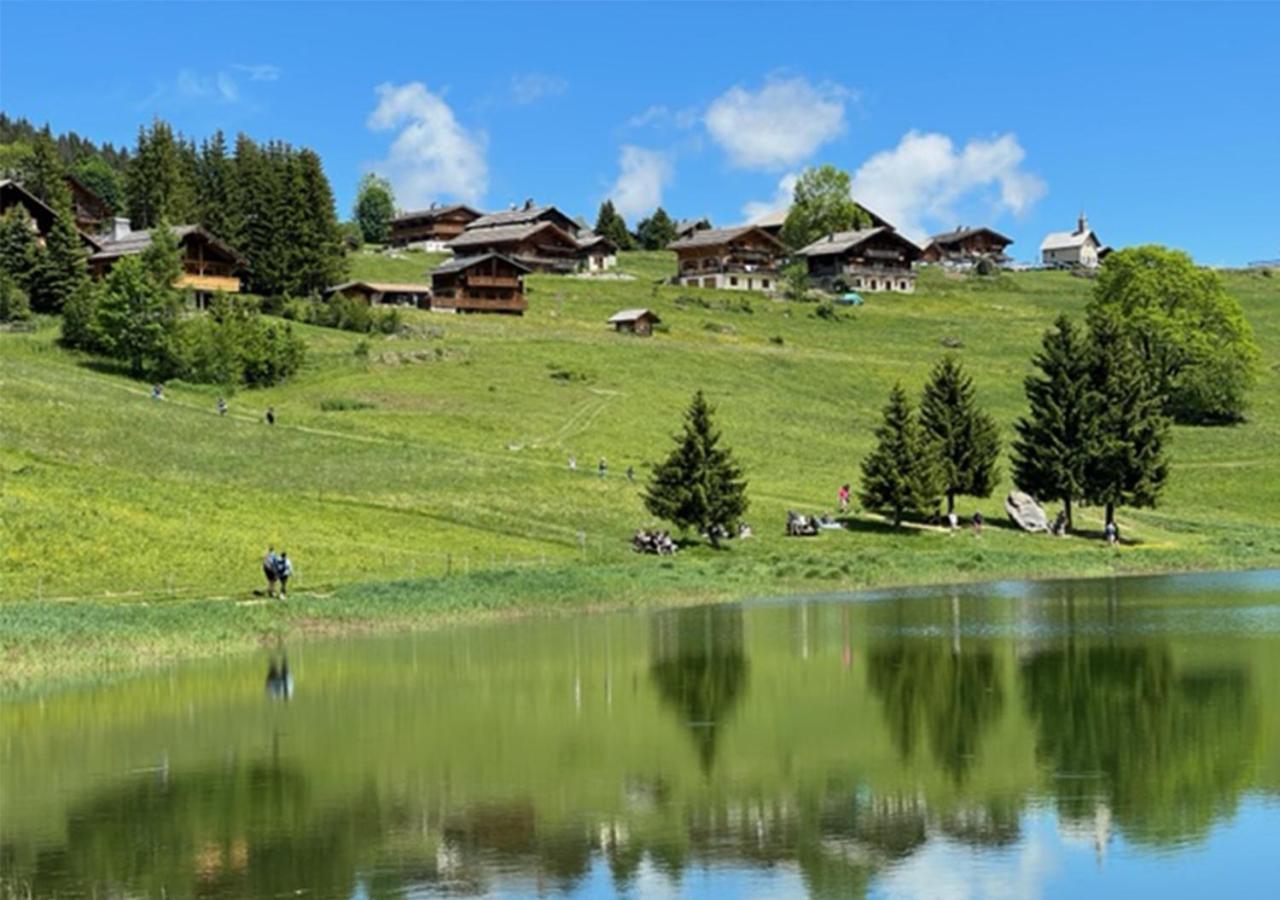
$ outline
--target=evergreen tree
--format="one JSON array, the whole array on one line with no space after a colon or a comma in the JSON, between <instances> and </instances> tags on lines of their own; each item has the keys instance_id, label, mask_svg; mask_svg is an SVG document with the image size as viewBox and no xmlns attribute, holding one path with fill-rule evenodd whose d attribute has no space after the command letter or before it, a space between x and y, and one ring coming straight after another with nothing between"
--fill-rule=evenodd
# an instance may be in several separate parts
<instances>
[{"instance_id":1,"label":"evergreen tree","mask_svg":"<svg viewBox=\"0 0 1280 900\"><path fill-rule=\"evenodd\" d=\"M748 505L745 480L729 449L721 446L721 435L714 426L713 413L702 392L697 391L685 416L683 434L675 438L676 446L666 460L655 467L644 498L645 506L654 516L672 522L681 529L692 528L708 534L712 544L717 546L720 529L732 534Z\"/></svg>"},{"instance_id":2,"label":"evergreen tree","mask_svg":"<svg viewBox=\"0 0 1280 900\"><path fill-rule=\"evenodd\" d=\"M99 353L103 350L95 325L101 288L100 283L86 279L76 289L64 305L61 320L60 341L65 347Z\"/></svg>"},{"instance_id":3,"label":"evergreen tree","mask_svg":"<svg viewBox=\"0 0 1280 900\"><path fill-rule=\"evenodd\" d=\"M999 430L993 418L977 406L972 380L953 356L946 356L936 365L924 390L920 411L921 426L937 448L948 513L954 512L956 495L989 497L998 478Z\"/></svg>"},{"instance_id":4,"label":"evergreen tree","mask_svg":"<svg viewBox=\"0 0 1280 900\"><path fill-rule=\"evenodd\" d=\"M225 137L220 130L201 144L198 171L198 222L215 236L239 249L240 239L239 206L232 163L227 155Z\"/></svg>"},{"instance_id":5,"label":"evergreen tree","mask_svg":"<svg viewBox=\"0 0 1280 900\"><path fill-rule=\"evenodd\" d=\"M150 129L140 128L134 157L127 170L126 185L126 207L134 229L149 228L162 219L181 224L196 221L196 170L194 149L174 133L167 123L156 118Z\"/></svg>"},{"instance_id":6,"label":"evergreen tree","mask_svg":"<svg viewBox=\"0 0 1280 900\"><path fill-rule=\"evenodd\" d=\"M364 175L360 182L354 210L354 220L359 225L364 241L374 243L385 243L389 235L391 221L395 214L394 197L390 181L371 172Z\"/></svg>"},{"instance_id":7,"label":"evergreen tree","mask_svg":"<svg viewBox=\"0 0 1280 900\"><path fill-rule=\"evenodd\" d=\"M860 496L864 508L891 512L895 527L901 524L904 513L925 515L937 509L941 489L936 449L916 420L904 389L898 383L891 392L889 401L883 411L883 421L876 431L877 445L862 463L862 485Z\"/></svg>"},{"instance_id":8,"label":"evergreen tree","mask_svg":"<svg viewBox=\"0 0 1280 900\"><path fill-rule=\"evenodd\" d=\"M82 242L82 237L75 227L70 196L64 185L54 204L55 217L46 238L43 252L38 254L27 284L33 308L42 313L58 313L80 284L88 278L87 255Z\"/></svg>"},{"instance_id":9,"label":"evergreen tree","mask_svg":"<svg viewBox=\"0 0 1280 900\"><path fill-rule=\"evenodd\" d=\"M151 241L145 250L139 255L149 278L160 290L172 290L177 280L183 273L179 243L175 234L166 221L160 221L151 230Z\"/></svg>"},{"instance_id":10,"label":"evergreen tree","mask_svg":"<svg viewBox=\"0 0 1280 900\"><path fill-rule=\"evenodd\" d=\"M153 279L147 265L140 256L125 256L114 265L106 281L105 289L97 305L94 326L96 340L107 354L127 363L132 374L139 377L166 377L172 372L176 355L175 339L180 303L177 292L156 283Z\"/></svg>"},{"instance_id":11,"label":"evergreen tree","mask_svg":"<svg viewBox=\"0 0 1280 900\"><path fill-rule=\"evenodd\" d=\"M33 145L33 152L28 164L23 186L48 205L56 209L70 204L70 193L65 181L66 171L59 157L57 146L47 126L38 135Z\"/></svg>"},{"instance_id":12,"label":"evergreen tree","mask_svg":"<svg viewBox=\"0 0 1280 900\"><path fill-rule=\"evenodd\" d=\"M26 292L20 284L15 276L6 271L0 270L0 323L23 321L30 318L31 313L29 301Z\"/></svg>"},{"instance_id":13,"label":"evergreen tree","mask_svg":"<svg viewBox=\"0 0 1280 900\"><path fill-rule=\"evenodd\" d=\"M72 167L72 174L86 187L102 200L112 216L124 210L123 183L119 172L100 156L94 155L79 159Z\"/></svg>"},{"instance_id":14,"label":"evergreen tree","mask_svg":"<svg viewBox=\"0 0 1280 900\"><path fill-rule=\"evenodd\" d=\"M611 200L606 200L601 205L594 230L598 234L608 238L621 250L630 250L634 245L633 239L625 224L625 220L616 210Z\"/></svg>"},{"instance_id":15,"label":"evergreen tree","mask_svg":"<svg viewBox=\"0 0 1280 900\"><path fill-rule=\"evenodd\" d=\"M42 251L37 242L33 223L25 208L18 203L0 215L0 270L9 274L24 291L29 291L31 274Z\"/></svg>"},{"instance_id":16,"label":"evergreen tree","mask_svg":"<svg viewBox=\"0 0 1280 900\"><path fill-rule=\"evenodd\" d=\"M346 261L342 234L336 211L332 189L318 154L309 149L304 149L297 155L305 199L305 211L310 240L303 278L302 293L317 293L329 286L342 280L346 270Z\"/></svg>"},{"instance_id":17,"label":"evergreen tree","mask_svg":"<svg viewBox=\"0 0 1280 900\"><path fill-rule=\"evenodd\" d=\"M663 208L659 206L651 216L640 221L637 227L637 236L641 248L645 250L661 250L676 239L676 224L669 216Z\"/></svg>"},{"instance_id":18,"label":"evergreen tree","mask_svg":"<svg viewBox=\"0 0 1280 900\"><path fill-rule=\"evenodd\" d=\"M1088 346L1072 322L1063 314L1043 337L1041 350L1032 360L1039 373L1025 379L1024 386L1030 412L1016 422L1017 437L1012 446L1013 481L1019 488L1042 500L1055 500L1063 503L1068 529L1073 525L1073 501L1082 497L1084 492L1088 450L1093 440L1096 404L1090 380Z\"/></svg>"},{"instance_id":19,"label":"evergreen tree","mask_svg":"<svg viewBox=\"0 0 1280 900\"><path fill-rule=\"evenodd\" d=\"M1090 334L1089 376L1094 398L1094 420L1092 438L1087 448L1084 476L1084 497L1089 503L1105 506L1105 523L1114 523L1115 506L1155 507L1169 472L1165 448L1170 424L1162 411L1162 398L1154 388L1151 376L1118 316L1098 315L1093 318Z\"/></svg>"}]
</instances>

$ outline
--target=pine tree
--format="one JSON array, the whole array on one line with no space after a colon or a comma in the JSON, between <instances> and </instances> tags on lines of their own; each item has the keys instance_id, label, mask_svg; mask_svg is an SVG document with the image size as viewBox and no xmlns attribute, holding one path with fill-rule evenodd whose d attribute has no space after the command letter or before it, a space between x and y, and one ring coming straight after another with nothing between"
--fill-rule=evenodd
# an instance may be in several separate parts
<instances>
[{"instance_id":1,"label":"pine tree","mask_svg":"<svg viewBox=\"0 0 1280 900\"><path fill-rule=\"evenodd\" d=\"M341 280L345 273L346 263L342 233L337 216L331 185L324 172L320 156L310 149L304 149L296 156L302 183L309 240L301 287L303 293L316 293Z\"/></svg>"},{"instance_id":2,"label":"pine tree","mask_svg":"<svg viewBox=\"0 0 1280 900\"><path fill-rule=\"evenodd\" d=\"M100 283L87 279L79 285L64 305L61 319L60 342L66 347L93 352L103 351L95 325L101 288Z\"/></svg>"},{"instance_id":3,"label":"pine tree","mask_svg":"<svg viewBox=\"0 0 1280 900\"><path fill-rule=\"evenodd\" d=\"M353 214L354 219L360 227L364 241L374 243L385 243L389 234L391 221L395 214L394 197L390 181L371 172L364 175L360 182Z\"/></svg>"},{"instance_id":4,"label":"pine tree","mask_svg":"<svg viewBox=\"0 0 1280 900\"><path fill-rule=\"evenodd\" d=\"M1088 450L1093 438L1095 400L1090 380L1088 347L1072 322L1063 314L1043 337L1041 350L1032 360L1039 373L1024 380L1024 388L1029 404L1029 413L1015 424L1017 436L1012 447L1013 481L1019 488L1042 500L1055 500L1063 503L1068 529L1073 525L1073 501L1083 497Z\"/></svg>"},{"instance_id":5,"label":"pine tree","mask_svg":"<svg viewBox=\"0 0 1280 900\"><path fill-rule=\"evenodd\" d=\"M15 276L6 271L0 270L0 323L24 321L30 318L31 313L29 301L26 292L20 284Z\"/></svg>"},{"instance_id":6,"label":"pine tree","mask_svg":"<svg viewBox=\"0 0 1280 900\"><path fill-rule=\"evenodd\" d=\"M46 237L43 252L39 253L28 280L28 289L33 309L44 313L58 313L82 282L88 278L87 257L80 234L75 227L69 192L64 189L56 200L54 220Z\"/></svg>"},{"instance_id":7,"label":"pine tree","mask_svg":"<svg viewBox=\"0 0 1280 900\"><path fill-rule=\"evenodd\" d=\"M920 418L924 431L937 447L948 515L954 511L956 495L989 497L998 478L999 430L993 418L977 406L972 381L955 358L947 355L936 365L925 388L921 403Z\"/></svg>"},{"instance_id":8,"label":"pine tree","mask_svg":"<svg viewBox=\"0 0 1280 900\"><path fill-rule=\"evenodd\" d=\"M98 302L94 323L96 339L107 354L128 364L134 376L165 377L172 372L176 355L175 341L180 303L174 290L156 284L141 256L125 256L114 265L107 279L104 292Z\"/></svg>"},{"instance_id":9,"label":"pine tree","mask_svg":"<svg viewBox=\"0 0 1280 900\"><path fill-rule=\"evenodd\" d=\"M877 445L862 463L862 485L860 496L863 506L869 509L890 511L895 527L901 524L904 513L924 515L936 510L941 492L937 452L916 420L904 389L898 383L891 392L889 401L883 411L883 421L876 431Z\"/></svg>"},{"instance_id":10,"label":"pine tree","mask_svg":"<svg viewBox=\"0 0 1280 900\"><path fill-rule=\"evenodd\" d=\"M169 125L156 118L150 129L140 128L135 155L127 171L126 184L126 205L133 227L139 229L149 228L162 219L181 224L196 222L196 169L194 148L173 133Z\"/></svg>"},{"instance_id":11,"label":"pine tree","mask_svg":"<svg viewBox=\"0 0 1280 900\"><path fill-rule=\"evenodd\" d=\"M66 171L59 157L57 146L47 125L38 135L32 147L33 152L26 168L24 187L48 205L56 209L65 204L70 205L70 193L65 181Z\"/></svg>"},{"instance_id":12,"label":"pine tree","mask_svg":"<svg viewBox=\"0 0 1280 900\"><path fill-rule=\"evenodd\" d=\"M621 250L630 250L635 245L632 236L627 229L624 219L616 210L611 200L607 200L601 203L594 232L608 238Z\"/></svg>"},{"instance_id":13,"label":"pine tree","mask_svg":"<svg viewBox=\"0 0 1280 900\"><path fill-rule=\"evenodd\" d=\"M220 130L201 144L198 179L198 220L201 225L217 237L235 247L239 248L240 236L239 206L231 159L227 157L225 137Z\"/></svg>"},{"instance_id":14,"label":"pine tree","mask_svg":"<svg viewBox=\"0 0 1280 900\"><path fill-rule=\"evenodd\" d=\"M1162 411L1163 397L1155 390L1154 379L1117 315L1094 314L1090 329L1089 378L1094 394L1094 427L1087 451L1084 479L1084 497L1090 503L1105 506L1105 523L1114 523L1115 506L1154 507L1170 472L1165 451L1170 422Z\"/></svg>"},{"instance_id":15,"label":"pine tree","mask_svg":"<svg viewBox=\"0 0 1280 900\"><path fill-rule=\"evenodd\" d=\"M659 206L652 215L638 223L637 230L637 235L641 248L645 250L661 250L677 238L676 225L663 208Z\"/></svg>"},{"instance_id":16,"label":"pine tree","mask_svg":"<svg viewBox=\"0 0 1280 900\"><path fill-rule=\"evenodd\" d=\"M683 434L675 438L676 446L666 460L655 467L644 498L645 506L654 516L672 522L681 529L695 529L708 535L713 545L717 545L720 531L732 533L748 505L745 480L729 449L720 445L721 435L714 426L713 413L702 392L697 391L685 416Z\"/></svg>"},{"instance_id":17,"label":"pine tree","mask_svg":"<svg viewBox=\"0 0 1280 900\"><path fill-rule=\"evenodd\" d=\"M9 274L24 291L29 291L31 273L36 266L38 257L42 252L37 243L34 227L30 216L21 204L16 204L0 216L0 270Z\"/></svg>"}]
</instances>

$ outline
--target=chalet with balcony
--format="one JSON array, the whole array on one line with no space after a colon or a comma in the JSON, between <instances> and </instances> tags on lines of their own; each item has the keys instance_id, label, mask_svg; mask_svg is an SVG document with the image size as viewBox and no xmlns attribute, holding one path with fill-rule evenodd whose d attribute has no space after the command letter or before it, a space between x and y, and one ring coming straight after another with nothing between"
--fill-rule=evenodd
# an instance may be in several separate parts
<instances>
[{"instance_id":1,"label":"chalet with balcony","mask_svg":"<svg viewBox=\"0 0 1280 900\"><path fill-rule=\"evenodd\" d=\"M431 271L432 310L465 313L492 313L522 315L528 305L524 295L524 276L533 270L522 262L497 253L489 252L473 256L457 257Z\"/></svg>"},{"instance_id":2,"label":"chalet with balcony","mask_svg":"<svg viewBox=\"0 0 1280 900\"><path fill-rule=\"evenodd\" d=\"M612 269L616 266L618 249L615 243L605 236L589 231L582 231L577 238L577 242L580 249L579 256L579 267L581 271L588 273L601 273Z\"/></svg>"},{"instance_id":3,"label":"chalet with balcony","mask_svg":"<svg viewBox=\"0 0 1280 900\"><path fill-rule=\"evenodd\" d=\"M688 237L676 240L667 247L677 255L677 272L674 283L694 287L771 291L777 288L778 270L786 255L786 249L780 240L758 226L747 225L731 228L698 230Z\"/></svg>"},{"instance_id":4,"label":"chalet with balcony","mask_svg":"<svg viewBox=\"0 0 1280 900\"><path fill-rule=\"evenodd\" d=\"M761 228L776 237L780 237L790 211L789 207L771 212L759 217L751 223ZM858 203L858 205L869 218L871 223L869 227L883 227L893 229L893 225L870 209Z\"/></svg>"},{"instance_id":5,"label":"chalet with balcony","mask_svg":"<svg viewBox=\"0 0 1280 900\"><path fill-rule=\"evenodd\" d=\"M536 221L528 223L518 223L477 228L469 228L447 245L458 259L488 254L497 254L514 260L534 271L556 273L569 273L577 270L583 251L575 237L551 221Z\"/></svg>"},{"instance_id":6,"label":"chalet with balcony","mask_svg":"<svg viewBox=\"0 0 1280 900\"><path fill-rule=\"evenodd\" d=\"M576 238L583 229L577 222L553 206L538 206L530 198L520 207L481 216L466 226L468 231L520 225L526 226L549 223L554 225L567 235Z\"/></svg>"},{"instance_id":7,"label":"chalet with balcony","mask_svg":"<svg viewBox=\"0 0 1280 900\"><path fill-rule=\"evenodd\" d=\"M418 308L429 308L431 299L431 286L426 284L406 283L392 283L361 281L350 281L327 288L323 293L325 300L337 296L360 300L370 305L389 305L410 306Z\"/></svg>"},{"instance_id":8,"label":"chalet with balcony","mask_svg":"<svg viewBox=\"0 0 1280 900\"><path fill-rule=\"evenodd\" d=\"M810 278L817 286L830 291L858 290L871 291L914 292L916 279L911 265L923 254L920 248L890 227L878 226L869 228L830 234L797 251L797 255L806 261Z\"/></svg>"},{"instance_id":9,"label":"chalet with balcony","mask_svg":"<svg viewBox=\"0 0 1280 900\"><path fill-rule=\"evenodd\" d=\"M241 276L247 268L245 260L229 246L199 225L181 225L170 227L178 242L183 272L176 283L177 287L193 291L199 304L203 304L214 292L237 293L241 290ZM101 238L101 247L89 257L90 273L97 277L104 277L119 259L144 252L152 243L152 229L132 231L127 219L115 218L110 232Z\"/></svg>"},{"instance_id":10,"label":"chalet with balcony","mask_svg":"<svg viewBox=\"0 0 1280 900\"><path fill-rule=\"evenodd\" d=\"M933 236L924 249L922 259L928 262L967 265L975 263L980 259L987 259L997 263L1005 263L1008 259L1004 250L1013 240L986 226L959 226L954 230Z\"/></svg>"},{"instance_id":11,"label":"chalet with balcony","mask_svg":"<svg viewBox=\"0 0 1280 900\"><path fill-rule=\"evenodd\" d=\"M1041 245L1042 262L1045 266L1061 268L1097 268L1106 251L1096 234L1091 229L1083 210L1078 219L1076 229L1072 232L1060 232L1047 234Z\"/></svg>"},{"instance_id":12,"label":"chalet with balcony","mask_svg":"<svg viewBox=\"0 0 1280 900\"><path fill-rule=\"evenodd\" d=\"M390 221L389 246L412 248L434 251L444 250L446 244L462 233L468 225L483 217L481 213L464 204L434 205L426 209L404 212Z\"/></svg>"},{"instance_id":13,"label":"chalet with balcony","mask_svg":"<svg viewBox=\"0 0 1280 900\"><path fill-rule=\"evenodd\" d=\"M30 217L32 227L36 234L38 241L42 244L49 233L57 217L57 213L20 183L10 179L0 179L0 216L16 206L22 207ZM82 230L78 229L82 242L91 253L99 250L99 241Z\"/></svg>"}]
</instances>

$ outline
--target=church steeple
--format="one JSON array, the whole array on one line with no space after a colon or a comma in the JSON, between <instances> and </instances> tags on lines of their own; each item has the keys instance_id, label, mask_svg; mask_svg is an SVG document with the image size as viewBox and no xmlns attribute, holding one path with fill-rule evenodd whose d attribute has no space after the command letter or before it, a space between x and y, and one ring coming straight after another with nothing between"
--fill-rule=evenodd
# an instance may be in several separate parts
<instances>
[{"instance_id":1,"label":"church steeple","mask_svg":"<svg viewBox=\"0 0 1280 900\"><path fill-rule=\"evenodd\" d=\"M1083 209L1082 209L1079 215L1077 225L1076 234L1084 234L1089 230L1089 226L1086 214Z\"/></svg>"}]
</instances>

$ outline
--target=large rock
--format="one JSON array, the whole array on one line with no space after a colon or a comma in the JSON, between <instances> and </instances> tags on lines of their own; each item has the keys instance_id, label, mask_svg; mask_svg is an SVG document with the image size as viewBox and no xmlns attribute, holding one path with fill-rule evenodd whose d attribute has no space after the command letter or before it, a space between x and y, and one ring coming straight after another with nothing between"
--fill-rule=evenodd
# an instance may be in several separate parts
<instances>
[{"instance_id":1,"label":"large rock","mask_svg":"<svg viewBox=\"0 0 1280 900\"><path fill-rule=\"evenodd\" d=\"M1005 509L1012 521L1024 530L1032 533L1043 532L1049 532L1050 528L1046 513L1030 495L1019 491L1009 493L1005 501Z\"/></svg>"}]
</instances>

